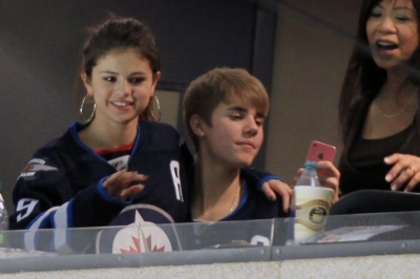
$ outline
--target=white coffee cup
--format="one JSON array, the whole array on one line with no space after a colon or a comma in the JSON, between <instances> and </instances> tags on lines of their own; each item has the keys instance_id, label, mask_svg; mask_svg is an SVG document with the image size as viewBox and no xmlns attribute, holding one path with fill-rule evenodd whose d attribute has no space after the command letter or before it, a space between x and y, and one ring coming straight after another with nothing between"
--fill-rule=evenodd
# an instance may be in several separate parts
<instances>
[{"instance_id":1,"label":"white coffee cup","mask_svg":"<svg viewBox=\"0 0 420 279\"><path fill-rule=\"evenodd\" d=\"M293 197L295 206L294 233L294 242L299 243L302 241L323 231L325 226L326 220L330 210L334 193L332 189L323 187L303 186L295 186L293 190Z\"/></svg>"}]
</instances>

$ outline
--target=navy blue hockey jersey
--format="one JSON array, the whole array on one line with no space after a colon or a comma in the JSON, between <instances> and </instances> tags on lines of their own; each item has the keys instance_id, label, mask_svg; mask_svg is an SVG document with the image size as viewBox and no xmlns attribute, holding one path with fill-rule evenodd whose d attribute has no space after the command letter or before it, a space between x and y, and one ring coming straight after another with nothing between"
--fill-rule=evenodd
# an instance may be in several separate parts
<instances>
[{"instance_id":1,"label":"navy blue hockey jersey","mask_svg":"<svg viewBox=\"0 0 420 279\"><path fill-rule=\"evenodd\" d=\"M239 205L234 211L216 223L208 222L199 222L192 228L181 228L179 233L182 237L184 245L184 249L203 249L225 247L231 247L257 245L268 245L272 244L273 238L273 230L275 222L274 218L284 218L289 216L289 212L284 212L282 206L282 200L280 197L275 201L269 201L263 192L259 190L259 185L269 177L267 176L262 180L257 178L256 173L263 174L259 171L247 169L241 171L241 177L243 181L244 189ZM240 221L243 220L254 220L246 223L240 222L223 222L226 221Z\"/></svg>"},{"instance_id":2,"label":"navy blue hockey jersey","mask_svg":"<svg viewBox=\"0 0 420 279\"><path fill-rule=\"evenodd\" d=\"M96 249L99 253L143 251L166 251L182 249L177 234L172 225L155 226L159 224L186 222L191 221L187 187L192 181L193 168L191 155L185 145L179 146L180 137L177 132L169 125L154 122L142 121L139 125L136 139L131 153L125 160L107 161L81 142L77 133L86 126L75 122L65 134L37 151L19 176L13 195L13 201L15 205L15 212L10 218L10 229L28 229L24 240L26 249L43 249L59 251L72 250L82 250L86 249L83 243L78 243L77 232L72 232L72 237L66 233L65 228L117 225L127 226L126 229L105 229L97 237ZM276 177L264 172L248 169L242 171L242 175L247 181L244 194L238 208L223 220L241 220L275 218L283 216L281 201L277 202L270 202L259 189L263 182ZM143 191L130 199L125 201L109 196L102 186L103 180L118 170L123 169L149 175ZM53 243L53 247L35 247L43 241L35 241L47 235L37 229L52 228L64 229L52 231L52 241L45 241L47 246ZM132 236L127 243L119 241L124 238L117 237L132 230L142 232L138 237ZM148 230L148 226L154 224L154 229ZM143 224L145 229L138 229Z\"/></svg>"},{"instance_id":3,"label":"navy blue hockey jersey","mask_svg":"<svg viewBox=\"0 0 420 279\"><path fill-rule=\"evenodd\" d=\"M121 211L125 207L132 204L149 204L161 209L170 217L172 222L183 222L190 221L190 211L188 202L186 169L193 163L187 150L179 146L180 136L170 125L142 120L139 124L136 140L130 156L125 167L129 171L136 171L149 177L144 183L145 187L142 192L127 200L122 200L109 196L102 186L103 179L116 172L116 168L80 141L77 132L86 126L77 123L73 124L62 137L52 141L36 152L20 175L13 193L13 200L15 207L15 212L10 218L10 228L35 230L41 228L63 228L78 227L107 226ZM149 221L147 216L142 217L147 221L158 223L160 219L155 216ZM169 222L164 217L162 222Z\"/></svg>"}]
</instances>

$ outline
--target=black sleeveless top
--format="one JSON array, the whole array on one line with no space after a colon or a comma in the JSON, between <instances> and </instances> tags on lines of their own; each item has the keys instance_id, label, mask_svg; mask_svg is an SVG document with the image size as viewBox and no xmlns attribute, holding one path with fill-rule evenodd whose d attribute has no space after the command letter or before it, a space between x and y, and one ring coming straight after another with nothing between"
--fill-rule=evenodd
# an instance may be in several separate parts
<instances>
[{"instance_id":1,"label":"black sleeveless top","mask_svg":"<svg viewBox=\"0 0 420 279\"><path fill-rule=\"evenodd\" d=\"M341 173L340 182L340 188L343 195L347 194L354 191L366 189L390 190L390 184L385 180L385 176L393 166L387 165L383 162L384 157L388 156L400 151L409 136L413 124L402 131L398 133L385 138L370 140L362 138L360 135L356 137L348 153L340 158L339 167ZM418 186L413 191L419 191ZM401 186L401 190L405 189Z\"/></svg>"},{"instance_id":2,"label":"black sleeveless top","mask_svg":"<svg viewBox=\"0 0 420 279\"><path fill-rule=\"evenodd\" d=\"M385 175L392 168L383 162L384 157L395 153L410 154L420 157L420 109L417 109L411 125L402 131L398 133L388 137L376 140L366 140L361 137L361 131L364 125L371 102L372 98L365 94L351 106L350 111L345 124L343 139L344 146L339 163L339 169L341 173L340 180L340 188L343 195L359 190L365 189L390 190L390 183L385 181ZM418 185L412 190L415 192L420 192L420 185Z\"/></svg>"}]
</instances>

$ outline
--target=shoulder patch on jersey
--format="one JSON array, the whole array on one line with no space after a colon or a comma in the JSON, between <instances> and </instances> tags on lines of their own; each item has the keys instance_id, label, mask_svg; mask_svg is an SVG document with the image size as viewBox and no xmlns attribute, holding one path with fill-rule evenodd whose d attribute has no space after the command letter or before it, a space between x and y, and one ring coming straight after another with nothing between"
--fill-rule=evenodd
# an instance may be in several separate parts
<instances>
[{"instance_id":1,"label":"shoulder patch on jersey","mask_svg":"<svg viewBox=\"0 0 420 279\"><path fill-rule=\"evenodd\" d=\"M41 171L54 171L59 170L55 167L44 164L46 163L45 160L37 158L34 158L29 161L29 162L21 172L21 175L20 173L19 178L22 177L26 177L35 175L36 172Z\"/></svg>"}]
</instances>

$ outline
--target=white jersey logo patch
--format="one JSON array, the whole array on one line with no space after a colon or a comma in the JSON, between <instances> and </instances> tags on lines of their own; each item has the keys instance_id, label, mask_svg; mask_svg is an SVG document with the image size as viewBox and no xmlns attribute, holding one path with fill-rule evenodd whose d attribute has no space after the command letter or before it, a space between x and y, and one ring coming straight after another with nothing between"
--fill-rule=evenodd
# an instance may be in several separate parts
<instances>
[{"instance_id":1,"label":"white jersey logo patch","mask_svg":"<svg viewBox=\"0 0 420 279\"><path fill-rule=\"evenodd\" d=\"M136 210L135 222L129 225L117 233L114 240L112 248L112 253L117 254L151 252L157 252L172 251L171 243L164 231L153 223L151 222L144 221L140 214Z\"/></svg>"},{"instance_id":2,"label":"white jersey logo patch","mask_svg":"<svg viewBox=\"0 0 420 279\"><path fill-rule=\"evenodd\" d=\"M125 155L108 161L108 162L111 165L118 171L125 169L127 169L128 162L130 157L130 155Z\"/></svg>"},{"instance_id":3,"label":"white jersey logo patch","mask_svg":"<svg viewBox=\"0 0 420 279\"><path fill-rule=\"evenodd\" d=\"M32 176L36 174L36 172L43 171L54 171L59 170L55 167L44 164L46 163L45 160L37 158L32 158L22 171L18 178Z\"/></svg>"}]
</instances>

